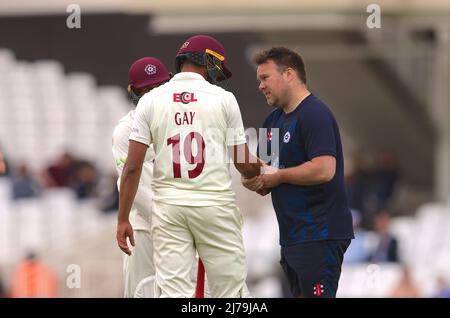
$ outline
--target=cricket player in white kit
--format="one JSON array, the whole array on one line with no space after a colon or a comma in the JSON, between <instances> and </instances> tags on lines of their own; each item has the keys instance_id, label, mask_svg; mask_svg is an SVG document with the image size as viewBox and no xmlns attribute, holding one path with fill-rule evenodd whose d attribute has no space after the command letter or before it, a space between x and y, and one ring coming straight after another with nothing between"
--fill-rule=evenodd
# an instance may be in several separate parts
<instances>
[{"instance_id":1,"label":"cricket player in white kit","mask_svg":"<svg viewBox=\"0 0 450 318\"><path fill-rule=\"evenodd\" d=\"M153 172L153 162L155 155L153 147L149 147L146 153L141 176L137 193L132 206L129 217L133 230L136 243L132 255L123 255L124 291L124 297L152 297L154 290L154 278L153 251L151 233L151 218L153 193L151 187ZM141 97L150 90L169 80L171 76L162 62L152 57L144 57L134 62L131 66L128 73L128 92L132 101L136 106ZM117 171L120 176L128 155L128 142L132 129L135 109L120 119L113 132L113 142L112 149ZM120 186L120 177L117 185Z\"/></svg>"},{"instance_id":2,"label":"cricket player in white kit","mask_svg":"<svg viewBox=\"0 0 450 318\"><path fill-rule=\"evenodd\" d=\"M199 35L189 38L178 51L176 62L178 73L170 81L146 94L138 103L129 145L128 160L121 177L117 238L119 247L126 253L130 253L126 238L134 245L134 239L128 216L136 190L146 150L152 143L156 153L153 178L154 206L152 217L152 230L156 278L155 287L155 297L193 297L195 286L189 278L196 249L203 262L208 280L211 297L243 297L247 271L241 231L242 215L234 203L228 160L228 150L232 156L236 168L243 176L255 176L259 174L261 164L248 152L239 106L233 94L213 84L230 77L231 73L226 64L225 52L222 45L212 37Z\"/></svg>"}]
</instances>

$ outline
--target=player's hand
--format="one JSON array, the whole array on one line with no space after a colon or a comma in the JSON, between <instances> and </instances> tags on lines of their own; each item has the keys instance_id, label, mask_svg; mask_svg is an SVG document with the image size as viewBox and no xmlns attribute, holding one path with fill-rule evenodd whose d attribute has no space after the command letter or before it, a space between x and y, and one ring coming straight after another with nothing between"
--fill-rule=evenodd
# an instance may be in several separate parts
<instances>
[{"instance_id":1,"label":"player's hand","mask_svg":"<svg viewBox=\"0 0 450 318\"><path fill-rule=\"evenodd\" d=\"M269 192L270 194L270 189L264 188L261 189L256 191L256 193L261 194L259 195L264 196L268 194Z\"/></svg>"},{"instance_id":2,"label":"player's hand","mask_svg":"<svg viewBox=\"0 0 450 318\"><path fill-rule=\"evenodd\" d=\"M135 246L134 236L132 227L129 221L122 221L124 222L119 222L117 226L117 232L116 236L118 245L121 250L126 254L130 256L131 255L131 251L127 243L127 239L128 237L132 246Z\"/></svg>"},{"instance_id":3,"label":"player's hand","mask_svg":"<svg viewBox=\"0 0 450 318\"><path fill-rule=\"evenodd\" d=\"M263 168L263 174L261 175L264 182L263 188L269 189L277 186L282 183L281 182L281 177L279 171L279 169L275 167L265 165Z\"/></svg>"},{"instance_id":4,"label":"player's hand","mask_svg":"<svg viewBox=\"0 0 450 318\"><path fill-rule=\"evenodd\" d=\"M256 191L261 190L264 184L262 176L257 176L250 178L246 178L242 176L241 177L241 182L243 185L243 186L252 191Z\"/></svg>"}]
</instances>

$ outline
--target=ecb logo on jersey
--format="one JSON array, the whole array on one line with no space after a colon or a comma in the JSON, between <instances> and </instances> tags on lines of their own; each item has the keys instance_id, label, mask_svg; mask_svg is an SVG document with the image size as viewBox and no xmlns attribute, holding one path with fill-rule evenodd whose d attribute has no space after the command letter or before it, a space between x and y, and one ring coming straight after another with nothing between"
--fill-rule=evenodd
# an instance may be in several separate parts
<instances>
[{"instance_id":1,"label":"ecb logo on jersey","mask_svg":"<svg viewBox=\"0 0 450 318\"><path fill-rule=\"evenodd\" d=\"M180 93L174 93L173 96L173 101L176 102L180 102L184 104L188 104L191 102L196 102L197 100L195 97L194 93L184 92Z\"/></svg>"},{"instance_id":2,"label":"ecb logo on jersey","mask_svg":"<svg viewBox=\"0 0 450 318\"><path fill-rule=\"evenodd\" d=\"M284 143L288 143L290 139L291 136L289 131L287 132L286 132L283 139Z\"/></svg>"},{"instance_id":3,"label":"ecb logo on jersey","mask_svg":"<svg viewBox=\"0 0 450 318\"><path fill-rule=\"evenodd\" d=\"M157 70L156 66L152 65L153 64L150 64L146 65L146 66L144 70L148 75L152 75L156 74Z\"/></svg>"}]
</instances>

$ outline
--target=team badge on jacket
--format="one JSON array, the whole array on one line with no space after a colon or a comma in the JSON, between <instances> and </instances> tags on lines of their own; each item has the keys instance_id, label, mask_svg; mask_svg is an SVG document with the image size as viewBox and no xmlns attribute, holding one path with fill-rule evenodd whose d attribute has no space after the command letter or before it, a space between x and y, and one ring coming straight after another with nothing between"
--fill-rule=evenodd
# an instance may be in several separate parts
<instances>
[{"instance_id":1,"label":"team badge on jacket","mask_svg":"<svg viewBox=\"0 0 450 318\"><path fill-rule=\"evenodd\" d=\"M284 138L284 143L288 143L290 139L291 136L289 131L285 133Z\"/></svg>"}]
</instances>

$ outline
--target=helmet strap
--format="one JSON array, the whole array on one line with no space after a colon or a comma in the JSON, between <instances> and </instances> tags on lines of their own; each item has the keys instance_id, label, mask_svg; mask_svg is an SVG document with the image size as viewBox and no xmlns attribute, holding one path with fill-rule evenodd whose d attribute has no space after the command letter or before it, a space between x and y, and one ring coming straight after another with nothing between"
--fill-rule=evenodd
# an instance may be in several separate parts
<instances>
[{"instance_id":1,"label":"helmet strap","mask_svg":"<svg viewBox=\"0 0 450 318\"><path fill-rule=\"evenodd\" d=\"M127 89L128 95L130 99L136 107L140 99L140 95L139 97L133 90L131 85L128 85Z\"/></svg>"}]
</instances>

